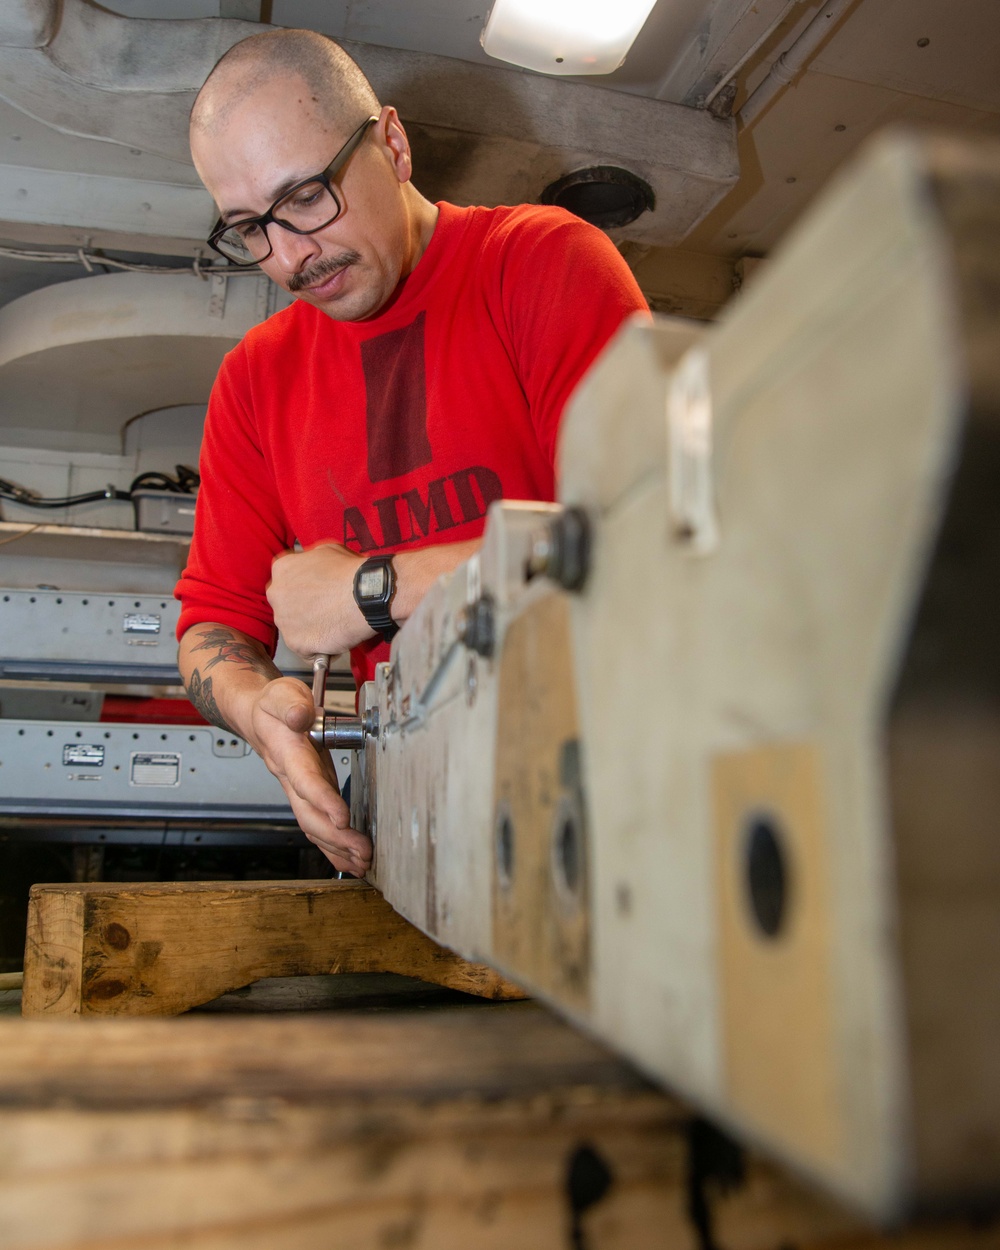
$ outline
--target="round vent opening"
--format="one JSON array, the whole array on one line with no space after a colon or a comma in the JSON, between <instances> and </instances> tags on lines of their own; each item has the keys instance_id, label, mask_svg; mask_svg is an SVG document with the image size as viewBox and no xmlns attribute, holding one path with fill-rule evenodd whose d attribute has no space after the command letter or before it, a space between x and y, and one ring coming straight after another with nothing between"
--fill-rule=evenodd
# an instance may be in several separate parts
<instances>
[{"instance_id":1,"label":"round vent opening","mask_svg":"<svg viewBox=\"0 0 1000 1250\"><path fill-rule=\"evenodd\" d=\"M644 212L655 208L655 195L650 185L629 170L612 166L593 166L575 171L548 185L540 194L540 203L559 206L603 230L627 225L634 221Z\"/></svg>"}]
</instances>

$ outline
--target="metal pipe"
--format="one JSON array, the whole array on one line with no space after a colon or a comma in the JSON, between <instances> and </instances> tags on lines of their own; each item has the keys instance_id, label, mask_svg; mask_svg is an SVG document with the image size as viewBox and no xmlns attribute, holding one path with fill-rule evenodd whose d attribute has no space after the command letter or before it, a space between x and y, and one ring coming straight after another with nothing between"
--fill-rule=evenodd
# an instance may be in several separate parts
<instances>
[{"instance_id":1,"label":"metal pipe","mask_svg":"<svg viewBox=\"0 0 1000 1250\"><path fill-rule=\"evenodd\" d=\"M367 710L365 716L349 716L318 710L309 736L315 744L333 749L363 750L367 737L378 735L379 720L377 706Z\"/></svg>"},{"instance_id":2,"label":"metal pipe","mask_svg":"<svg viewBox=\"0 0 1000 1250\"><path fill-rule=\"evenodd\" d=\"M778 92L795 78L819 47L829 36L855 0L832 0L824 5L798 38L773 64L769 73L740 109L738 117L744 127L750 126L771 103Z\"/></svg>"}]
</instances>

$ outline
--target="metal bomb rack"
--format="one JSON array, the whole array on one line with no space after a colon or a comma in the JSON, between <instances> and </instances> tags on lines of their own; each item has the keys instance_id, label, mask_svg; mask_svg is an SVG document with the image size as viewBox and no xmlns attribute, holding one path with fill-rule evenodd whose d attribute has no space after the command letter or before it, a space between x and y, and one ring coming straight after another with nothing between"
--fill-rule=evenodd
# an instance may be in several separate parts
<instances>
[{"instance_id":1,"label":"metal bomb rack","mask_svg":"<svg viewBox=\"0 0 1000 1250\"><path fill-rule=\"evenodd\" d=\"M69 527L0 523L0 720L0 837L98 844L119 843L244 846L298 845L302 840L279 784L241 738L195 719L182 696L174 636L180 607L171 592L187 557L188 542L180 537ZM281 646L275 660L284 673L309 677L303 662ZM331 687L353 685L346 659L333 665ZM333 756L342 780L350 774L350 755L342 750Z\"/></svg>"}]
</instances>

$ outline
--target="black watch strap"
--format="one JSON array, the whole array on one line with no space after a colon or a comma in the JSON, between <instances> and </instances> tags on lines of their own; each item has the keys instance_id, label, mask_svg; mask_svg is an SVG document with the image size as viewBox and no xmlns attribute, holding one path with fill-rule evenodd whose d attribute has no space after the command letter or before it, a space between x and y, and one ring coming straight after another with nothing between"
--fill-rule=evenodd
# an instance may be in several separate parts
<instances>
[{"instance_id":1,"label":"black watch strap","mask_svg":"<svg viewBox=\"0 0 1000 1250\"><path fill-rule=\"evenodd\" d=\"M357 570L354 581L354 597L369 626L389 643L400 628L391 616L391 605L396 587L395 571L391 556L379 556L367 559ZM384 589L377 598L362 593L365 575L376 571L384 571Z\"/></svg>"}]
</instances>

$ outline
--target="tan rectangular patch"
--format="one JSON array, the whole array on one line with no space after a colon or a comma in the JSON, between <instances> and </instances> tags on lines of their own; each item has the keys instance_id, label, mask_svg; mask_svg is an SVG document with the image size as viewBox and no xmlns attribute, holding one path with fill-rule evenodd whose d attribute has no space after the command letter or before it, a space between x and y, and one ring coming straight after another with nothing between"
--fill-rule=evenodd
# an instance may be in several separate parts
<instances>
[{"instance_id":1,"label":"tan rectangular patch","mask_svg":"<svg viewBox=\"0 0 1000 1250\"><path fill-rule=\"evenodd\" d=\"M720 990L725 1081L733 1108L777 1143L820 1164L840 1163L845 1153L845 1134L840 1107L831 970L828 858L820 753L814 746L789 743L715 757L711 772L716 828L716 880L719 915Z\"/></svg>"}]
</instances>

